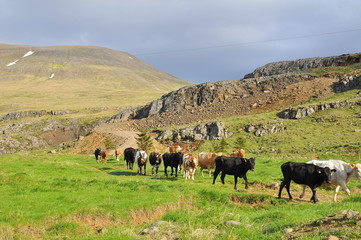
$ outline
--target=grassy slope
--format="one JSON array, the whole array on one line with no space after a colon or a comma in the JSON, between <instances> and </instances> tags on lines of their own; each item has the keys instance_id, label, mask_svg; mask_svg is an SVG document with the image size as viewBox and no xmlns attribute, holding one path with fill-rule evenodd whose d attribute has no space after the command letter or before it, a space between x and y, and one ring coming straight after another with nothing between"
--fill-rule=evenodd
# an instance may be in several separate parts
<instances>
[{"instance_id":1,"label":"grassy slope","mask_svg":"<svg viewBox=\"0 0 361 240\"><path fill-rule=\"evenodd\" d=\"M225 124L236 133L231 139L227 140L230 144L240 135L247 139L247 155L257 157L256 170L247 175L252 184L249 190L243 190L243 179L239 183L240 192L233 191L233 177L227 175L225 187L218 178L215 185L211 185L212 179L208 176L202 178L198 172L195 182L185 181L181 176L176 179L163 177L163 167L161 167L159 177L137 176L134 171L126 170L123 161L119 163L114 161L114 157L110 157L110 161L106 166L95 162L93 156L79 155L52 155L36 152L26 155L17 154L0 156L2 166L0 178L0 207L1 211L0 226L0 235L10 238L21 239L44 238L51 239L67 237L71 239L145 239L138 233L160 219L168 222L164 226L159 226L160 231L148 238L159 239L165 236L177 236L183 239L279 239L285 235L284 229L312 223L348 209L358 210L361 208L360 181L352 180L348 185L352 193L350 198L341 189L338 203L331 202L334 187L318 188L318 194L321 202L316 204L309 203L310 193L308 189L304 201L287 202L283 199L276 199L277 191L264 187L276 183L280 183L282 177L279 167L285 161L305 161L309 158L317 157L325 159L332 158L341 159L354 163L360 162L356 153L360 148L359 134L353 130L361 127L360 119L357 113L361 112L361 106L327 110L299 120L285 120L277 118L277 112L272 112L226 119ZM258 137L243 130L247 124L265 123L283 121L288 130L276 134ZM351 227L331 233L350 240L361 234L360 228L350 228L356 224L351 220L347 222ZM325 225L316 230L306 234L304 239L323 239L330 235ZM338 100L353 99L358 91L354 90L334 96L322 102L333 102ZM238 227L224 226L227 220L239 221L242 225ZM208 140L198 151L210 151L213 143ZM300 187L292 183L291 190L296 200L300 191ZM104 226L108 230L100 235L96 232ZM325 122L317 122L322 117ZM282 195L286 197L285 190Z\"/></svg>"},{"instance_id":2,"label":"grassy slope","mask_svg":"<svg viewBox=\"0 0 361 240\"><path fill-rule=\"evenodd\" d=\"M361 118L360 120L361 105L355 104L353 106L317 112L309 117L297 120L283 119L277 117L277 111L223 119L228 129L235 134L227 140L229 145L227 151L230 152L235 145L234 143L237 138L241 137L245 139L246 143L244 147L250 154L267 154L271 156L295 156L313 158L330 158L342 155L342 158L354 160L358 158L357 153L361 153L361 133L356 129L361 129ZM262 124L268 126L275 123L282 123L288 129L278 133L256 137L253 133L249 133L245 131L246 126ZM329 99L315 100L304 104L307 105L312 104L329 103L347 100L351 102L355 102L358 90L354 90L335 95ZM209 151L212 147L212 141L207 141L199 151Z\"/></svg>"},{"instance_id":3,"label":"grassy slope","mask_svg":"<svg viewBox=\"0 0 361 240\"><path fill-rule=\"evenodd\" d=\"M16 46L10 45L0 45L0 89L7 89L0 95L0 113L23 110L81 110L85 108L103 107L114 108L129 106L142 105L168 92L179 88L190 83L159 71L131 55L121 52L109 49L97 47L77 47L73 46L47 47ZM21 58L24 54L31 50L34 54L25 58ZM20 58L18 63L6 68L7 64ZM54 79L48 77L55 72Z\"/></svg>"},{"instance_id":4,"label":"grassy slope","mask_svg":"<svg viewBox=\"0 0 361 240\"><path fill-rule=\"evenodd\" d=\"M39 152L26 155L17 154L0 157L2 164L0 183L0 207L1 211L0 224L0 235L7 239L53 239L57 238L86 239L145 239L137 234L160 218L174 226L160 227L160 232L152 237L159 239L168 234L166 230L173 229L172 233L184 239L279 239L283 234L283 229L315 221L347 209L361 209L361 197L360 192L335 204L329 201L333 192L319 189L321 202L315 205L306 201L289 202L275 198L277 190L262 194L253 192L259 190L257 185L252 185L249 191L243 190L243 181L239 184L240 192L235 192L232 187L232 177L226 177L226 186L221 185L218 178L216 185L211 185L211 178L198 175L195 181L185 181L182 177L164 179L162 168L159 177L137 176L134 171L126 170L123 162L115 162L113 156L106 166L94 161L93 156L77 155L47 155ZM279 165L287 159L258 156L256 170L248 174L251 182L257 181L269 184L280 181L281 175ZM359 230L345 229L344 233L333 233L339 236L351 238L361 234ZM226 220L234 220L243 223L238 228L223 225ZM321 227L314 239L321 239L328 235ZM349 184L350 190L361 187L360 182L354 180ZM98 236L97 229L106 226L107 232ZM229 200L231 196L241 200L237 204ZM292 186L293 193L296 197L298 192ZM247 202L256 200L257 204L248 204ZM344 193L340 192L341 200ZM309 192L306 198L310 197Z\"/></svg>"}]
</instances>

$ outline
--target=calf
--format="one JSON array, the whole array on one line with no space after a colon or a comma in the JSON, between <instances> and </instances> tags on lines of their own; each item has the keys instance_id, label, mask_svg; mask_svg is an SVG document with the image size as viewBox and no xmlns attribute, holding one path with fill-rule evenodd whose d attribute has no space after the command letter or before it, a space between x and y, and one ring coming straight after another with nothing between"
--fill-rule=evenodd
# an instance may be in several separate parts
<instances>
[{"instance_id":1,"label":"calf","mask_svg":"<svg viewBox=\"0 0 361 240\"><path fill-rule=\"evenodd\" d=\"M146 175L146 165L148 157L146 152L143 150L138 150L136 153L135 159L138 165L138 173L141 174L142 174L142 169L144 166L144 175Z\"/></svg>"},{"instance_id":2,"label":"calf","mask_svg":"<svg viewBox=\"0 0 361 240\"><path fill-rule=\"evenodd\" d=\"M178 152L179 153L164 153L162 156L163 159L165 176L169 177L168 176L167 171L167 167L170 166L171 168L171 177L175 171L175 175L177 178L178 169L179 165L182 161L182 158L183 154Z\"/></svg>"},{"instance_id":3,"label":"calf","mask_svg":"<svg viewBox=\"0 0 361 240\"><path fill-rule=\"evenodd\" d=\"M105 151L101 151L101 153L102 163L105 164L107 163L108 156L108 154L109 156L108 151L104 150Z\"/></svg>"},{"instance_id":4,"label":"calf","mask_svg":"<svg viewBox=\"0 0 361 240\"><path fill-rule=\"evenodd\" d=\"M209 176L211 176L211 169L214 169L216 165L215 160L218 156L217 154L213 153L206 152L202 152L198 154L198 163L201 169L201 173L204 178L204 174L203 171L204 169L208 169Z\"/></svg>"},{"instance_id":5,"label":"calf","mask_svg":"<svg viewBox=\"0 0 361 240\"><path fill-rule=\"evenodd\" d=\"M116 161L120 161L119 158L122 152L120 148L119 148L115 149L115 151Z\"/></svg>"},{"instance_id":6,"label":"calf","mask_svg":"<svg viewBox=\"0 0 361 240\"><path fill-rule=\"evenodd\" d=\"M220 156L215 159L216 164L216 168L214 173L213 184L215 184L215 181L219 173L222 171L221 180L224 185L224 179L226 174L235 176L234 177L234 189L237 190L237 178L239 177L244 179L245 181L245 189L249 188L248 187L248 180L246 174L249 170L254 171L255 163L256 158L245 159L247 158L240 158L230 157Z\"/></svg>"},{"instance_id":7,"label":"calf","mask_svg":"<svg viewBox=\"0 0 361 240\"><path fill-rule=\"evenodd\" d=\"M186 180L190 179L194 180L194 176L197 168L198 166L198 158L197 156L193 156L190 154L184 154L183 157L184 175Z\"/></svg>"},{"instance_id":8,"label":"calf","mask_svg":"<svg viewBox=\"0 0 361 240\"><path fill-rule=\"evenodd\" d=\"M160 153L156 152L151 152L153 153L150 153L149 157L149 161L152 167L152 175L154 175L154 171L155 169L155 174L158 175L158 170L160 165L162 161L162 158Z\"/></svg>"},{"instance_id":9,"label":"calf","mask_svg":"<svg viewBox=\"0 0 361 240\"><path fill-rule=\"evenodd\" d=\"M169 147L169 152L172 153L177 153L181 151L182 149L183 148L178 145L174 145Z\"/></svg>"},{"instance_id":10,"label":"calf","mask_svg":"<svg viewBox=\"0 0 361 240\"><path fill-rule=\"evenodd\" d=\"M134 148L130 147L131 148L126 148L124 151L124 158L126 162L127 166L127 169L133 169L133 165L135 161L136 150Z\"/></svg>"},{"instance_id":11,"label":"calf","mask_svg":"<svg viewBox=\"0 0 361 240\"><path fill-rule=\"evenodd\" d=\"M291 180L298 184L303 184L309 186L311 189L313 194L311 199L315 204L318 200L316 193L316 188L320 186L324 182L331 183L331 172L335 172L337 170L332 170L327 167L323 168L312 164L308 164L299 162L287 162L281 165L281 169L284 177L284 179L281 183L279 191L278 198L281 198L281 194L285 185L290 199L292 199L290 192L290 184Z\"/></svg>"},{"instance_id":12,"label":"calf","mask_svg":"<svg viewBox=\"0 0 361 240\"><path fill-rule=\"evenodd\" d=\"M350 164L340 160L331 160L325 161L313 160L306 163L311 164L313 164L322 167L328 167L331 169L336 169L335 173L331 175L331 184L336 186L334 194L333 201L336 202L337 200L337 194L341 186L345 191L346 191L348 195L350 195L350 191L347 186L346 184L353 178L357 178L357 179L361 180L361 164ZM302 193L300 197L301 199L304 195L306 186L304 186L303 189Z\"/></svg>"},{"instance_id":13,"label":"calf","mask_svg":"<svg viewBox=\"0 0 361 240\"><path fill-rule=\"evenodd\" d=\"M245 150L243 149L233 149L233 151L231 155L230 153L230 157L233 157L246 158Z\"/></svg>"},{"instance_id":14,"label":"calf","mask_svg":"<svg viewBox=\"0 0 361 240\"><path fill-rule=\"evenodd\" d=\"M96 148L96 150L94 152L95 157L96 161L97 163L100 156L101 158L101 148Z\"/></svg>"}]
</instances>

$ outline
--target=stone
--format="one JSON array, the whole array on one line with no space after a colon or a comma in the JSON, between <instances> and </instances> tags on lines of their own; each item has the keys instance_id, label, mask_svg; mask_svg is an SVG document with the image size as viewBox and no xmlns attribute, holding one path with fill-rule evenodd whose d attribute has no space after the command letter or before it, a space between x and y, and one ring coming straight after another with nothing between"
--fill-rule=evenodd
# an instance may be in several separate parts
<instances>
[{"instance_id":1,"label":"stone","mask_svg":"<svg viewBox=\"0 0 361 240\"><path fill-rule=\"evenodd\" d=\"M231 220L228 221L227 222L226 220L225 225L235 226L239 226L241 223L237 221Z\"/></svg>"},{"instance_id":2,"label":"stone","mask_svg":"<svg viewBox=\"0 0 361 240\"><path fill-rule=\"evenodd\" d=\"M288 234L293 232L295 230L291 228L286 228L288 229L284 229L284 233Z\"/></svg>"}]
</instances>

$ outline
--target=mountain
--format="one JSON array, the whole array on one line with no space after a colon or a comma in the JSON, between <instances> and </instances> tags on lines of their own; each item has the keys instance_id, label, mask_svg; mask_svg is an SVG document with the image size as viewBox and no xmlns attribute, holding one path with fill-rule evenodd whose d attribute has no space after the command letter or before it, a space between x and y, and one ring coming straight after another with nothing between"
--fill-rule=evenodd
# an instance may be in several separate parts
<instances>
[{"instance_id":1,"label":"mountain","mask_svg":"<svg viewBox=\"0 0 361 240\"><path fill-rule=\"evenodd\" d=\"M146 63L127 53L101 47L87 46L64 46L40 47L17 45L0 44L0 87L3 91L0 100L0 113L22 110L76 110L85 108L134 106L140 104L144 104L168 92L190 84L191 83L182 80L158 70Z\"/></svg>"}]
</instances>

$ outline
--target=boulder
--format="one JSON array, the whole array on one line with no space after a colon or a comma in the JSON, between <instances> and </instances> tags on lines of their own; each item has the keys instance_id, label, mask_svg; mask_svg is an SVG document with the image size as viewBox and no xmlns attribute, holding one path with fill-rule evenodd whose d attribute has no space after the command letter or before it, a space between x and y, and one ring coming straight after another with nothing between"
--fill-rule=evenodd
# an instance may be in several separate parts
<instances>
[{"instance_id":1,"label":"boulder","mask_svg":"<svg viewBox=\"0 0 361 240\"><path fill-rule=\"evenodd\" d=\"M169 130L169 129L159 132L156 138L158 140L163 140L170 139L174 142L184 140L182 141L211 140L217 140L230 137L232 133L227 131L224 126L224 122L220 122L212 122L204 124L199 124L195 126L191 126L175 130Z\"/></svg>"}]
</instances>

